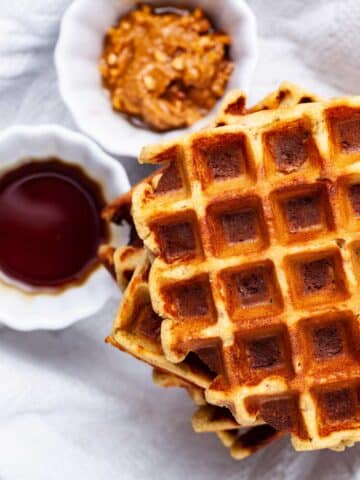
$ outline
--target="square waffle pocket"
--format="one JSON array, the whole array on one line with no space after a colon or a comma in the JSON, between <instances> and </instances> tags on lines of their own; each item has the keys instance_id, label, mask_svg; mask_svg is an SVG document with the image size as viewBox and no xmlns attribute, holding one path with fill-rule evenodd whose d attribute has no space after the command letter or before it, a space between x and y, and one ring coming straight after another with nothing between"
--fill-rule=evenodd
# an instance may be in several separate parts
<instances>
[{"instance_id":1,"label":"square waffle pocket","mask_svg":"<svg viewBox=\"0 0 360 480\"><path fill-rule=\"evenodd\" d=\"M239 110L223 108L217 124L226 121L224 126L212 127L168 143L144 147L140 162L166 165L163 171L135 186L132 197L132 211L137 231L154 258L149 273L150 300L154 309L162 319L161 332L162 347L168 361L173 364L184 362L192 352L202 349L216 366L216 376L205 390L206 400L213 405L229 407L239 424L253 425L261 419L278 430L291 432L293 446L299 450L326 448L341 449L360 440L359 396L360 376L358 332L360 244L360 97L351 97L322 101L311 98L282 107L278 97L268 99L276 108L249 113L242 111L240 97L235 95L231 100Z\"/></svg>"}]
</instances>

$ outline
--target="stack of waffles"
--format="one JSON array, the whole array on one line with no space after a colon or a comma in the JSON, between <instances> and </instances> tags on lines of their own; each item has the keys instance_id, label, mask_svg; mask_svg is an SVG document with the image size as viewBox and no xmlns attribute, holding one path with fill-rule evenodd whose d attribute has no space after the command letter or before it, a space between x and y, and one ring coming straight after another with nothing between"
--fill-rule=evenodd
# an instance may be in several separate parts
<instances>
[{"instance_id":1,"label":"stack of waffles","mask_svg":"<svg viewBox=\"0 0 360 480\"><path fill-rule=\"evenodd\" d=\"M106 208L104 218L116 224L127 222L130 226L130 240L127 246L101 246L100 257L124 293L108 342L152 366L154 383L166 387L184 387L198 407L191 421L196 432L214 432L236 460L244 458L285 435L289 435L295 450L333 449L342 450L360 440L360 331L358 319L360 304L360 97L323 99L287 82L252 108L247 109L245 96L239 91L230 92L212 126L167 143L144 147L139 161L159 165L160 169Z\"/></svg>"}]
</instances>

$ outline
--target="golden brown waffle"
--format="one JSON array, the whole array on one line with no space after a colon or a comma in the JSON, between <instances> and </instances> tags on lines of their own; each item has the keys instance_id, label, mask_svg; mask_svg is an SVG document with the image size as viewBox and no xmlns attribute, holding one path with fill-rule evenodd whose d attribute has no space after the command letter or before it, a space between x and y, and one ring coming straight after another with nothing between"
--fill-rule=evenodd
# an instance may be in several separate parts
<instances>
[{"instance_id":1,"label":"golden brown waffle","mask_svg":"<svg viewBox=\"0 0 360 480\"><path fill-rule=\"evenodd\" d=\"M269 425L265 425L254 426L246 430L242 429L234 430L223 430L216 433L222 444L227 448L228 448L232 457L237 460L242 460L246 458L269 445L282 437L287 433L282 431L278 431Z\"/></svg>"},{"instance_id":2,"label":"golden brown waffle","mask_svg":"<svg viewBox=\"0 0 360 480\"><path fill-rule=\"evenodd\" d=\"M140 161L157 164L168 163L164 172L135 187L132 198L134 219L138 233L155 257L150 272L150 296L155 311L165 319L162 324L162 346L170 363L183 362L193 350L205 349L217 376L205 393L207 401L215 405L230 407L238 423L250 425L261 419L278 429L291 431L294 448L301 450L330 447L340 449L360 439L359 409L358 316L360 260L360 163L360 97L348 97L238 116L237 124L205 130L166 144L145 147Z\"/></svg>"},{"instance_id":3,"label":"golden brown waffle","mask_svg":"<svg viewBox=\"0 0 360 480\"><path fill-rule=\"evenodd\" d=\"M272 438L271 431L271 427L266 428L254 427L253 430L259 433L255 437L250 432L240 435L223 431L226 428L238 428L238 426L227 410L207 405L194 416L194 427L199 431L218 431L218 434L224 442L230 444L234 443L232 450L232 454L237 458L243 458L257 449L256 443L265 445L268 436ZM108 257L103 259L115 276L114 262L117 266L117 275L118 281L124 276L126 281L128 281L137 264L141 262L141 248L131 246L118 249L118 254L112 247L104 247L103 253ZM157 384L164 386L182 386L186 388L195 401L199 404L204 404L203 390L186 381L162 371L156 371L154 374L154 379ZM115 201L116 207L113 213L119 208L119 200ZM111 256L115 254L118 259L113 262ZM252 445L245 445L252 437ZM120 199L120 203L124 203L124 199ZM110 211L114 205L109 207ZM125 277L122 272L126 272ZM236 455L233 451L237 451Z\"/></svg>"},{"instance_id":4,"label":"golden brown waffle","mask_svg":"<svg viewBox=\"0 0 360 480\"><path fill-rule=\"evenodd\" d=\"M183 377L190 378L186 369L184 377L173 374L159 368L153 368L153 380L156 385L163 387L178 387L185 388L196 405L201 406L194 415L192 421L193 427L196 432L216 433L223 445L227 447L234 458L240 460L255 453L277 439L279 435L270 427L260 431L257 427L253 427L244 432L233 418L230 411L225 408L217 407L207 404L203 389ZM144 317L140 316L132 321L128 319L129 311L136 312L136 308L122 308L119 313L126 316L125 321L119 323L126 326L124 331L117 335L117 339L110 336L107 340L115 346L130 353L145 362L151 364L157 351L157 363L161 362L164 367L169 366L157 341L158 325L154 325L156 330L155 335L144 335L144 329L140 326L144 324ZM134 276L134 283L136 278L142 272L142 265L148 265L144 249L130 245L115 249L105 244L99 251L100 258L119 285L123 291ZM130 287L129 292L125 291L125 302L137 302L138 295L133 295L134 289ZM131 330L128 325L133 325L133 331L138 330L136 335L131 336ZM149 340L152 348L154 352L149 352ZM191 379L198 381L196 374ZM233 430L232 434L227 434L227 430ZM126 215L127 219L131 224L131 219ZM151 323L145 322L151 329ZM123 279L128 282L126 286ZM155 337L155 342L150 340ZM250 433L256 431L256 435ZM136 325L141 327L137 330ZM148 311L145 318L149 315Z\"/></svg>"},{"instance_id":5,"label":"golden brown waffle","mask_svg":"<svg viewBox=\"0 0 360 480\"><path fill-rule=\"evenodd\" d=\"M192 418L192 425L195 432L200 433L215 432L227 430L237 430L241 427L236 421L229 410L225 408L215 406L208 404L205 399L205 404L201 405L195 413Z\"/></svg>"},{"instance_id":6,"label":"golden brown waffle","mask_svg":"<svg viewBox=\"0 0 360 480\"><path fill-rule=\"evenodd\" d=\"M193 427L196 432L202 432L215 433L221 441L229 450L234 459L241 460L255 453L277 439L279 435L270 427L264 430L259 430L258 427L253 427L245 433L236 422L228 409L208 405L205 399L204 393L204 389L179 376L167 372L158 368L154 368L153 373L153 379L155 384L162 387L178 387L185 388L195 404L202 407L193 415ZM141 334L131 339L128 329L122 334L118 335L117 340L112 337L108 337L108 341L118 348L124 350L145 362L152 364L154 357L154 352L149 352L149 339L145 339ZM162 360L164 367L168 366L166 360L163 356ZM232 432L226 435L227 430L236 430L236 433ZM127 270L127 265L125 268L119 267L118 270L122 269ZM184 376L189 377L187 370ZM256 432L256 435L249 433L252 431ZM192 378L197 379L196 373ZM129 257L132 251L129 250ZM131 297L136 301L136 297ZM113 257L118 260L119 257ZM263 437L266 432L266 438ZM127 247L123 247L125 251ZM269 433L273 431L272 435Z\"/></svg>"},{"instance_id":7,"label":"golden brown waffle","mask_svg":"<svg viewBox=\"0 0 360 480\"><path fill-rule=\"evenodd\" d=\"M124 294L122 301L113 325L112 334L105 340L114 346L155 367L154 380L163 386L170 386L172 381L177 386L197 388L203 392L203 388L210 383L213 376L207 366L203 364L200 358L193 357L182 364L172 365L165 359L160 342L160 327L162 319L155 314L150 303L148 283L149 260L144 249L140 250L134 249L131 245L115 249L104 245L100 250L99 255L100 259L112 274ZM124 276L129 282L124 290L124 284L121 280ZM202 395L197 390L197 399ZM125 277L123 272L127 272Z\"/></svg>"},{"instance_id":8,"label":"golden brown waffle","mask_svg":"<svg viewBox=\"0 0 360 480\"><path fill-rule=\"evenodd\" d=\"M131 212L133 188L128 192L118 197L103 210L103 219L110 223L119 224L127 223L130 229L128 245L116 248L107 244L100 247L99 255L104 265L119 284L122 291L126 288L136 268L142 261L144 253L144 244L137 234ZM318 96L290 82L283 82L278 89L268 95L252 107L246 108L246 94L240 90L234 90L228 93L222 103L213 126L222 126L239 122L237 117L264 110L274 110L278 108L291 108L299 104L316 102L322 100ZM157 181L162 176L164 168L162 168L145 179L145 181ZM165 168L171 176L169 171Z\"/></svg>"},{"instance_id":9,"label":"golden brown waffle","mask_svg":"<svg viewBox=\"0 0 360 480\"><path fill-rule=\"evenodd\" d=\"M256 426L248 428L243 428L238 425L230 413L227 409L210 405L206 403L202 389L194 386L180 378L166 372L154 368L153 377L155 384L164 387L181 387L186 389L196 405L201 405L193 416L192 423L194 430L198 433L215 433L223 445L227 448L234 459L239 460L246 458L260 450L266 447L286 434L286 432L278 432L273 427L266 425Z\"/></svg>"},{"instance_id":10,"label":"golden brown waffle","mask_svg":"<svg viewBox=\"0 0 360 480\"><path fill-rule=\"evenodd\" d=\"M101 259L124 292L137 267L144 263L146 254L142 242L136 234L131 215L131 191L117 199L104 210L104 218L109 221L120 224L125 221L129 224L130 230L129 242L127 246L117 248L107 245L102 246L99 253ZM228 428L239 428L228 410L207 405L208 413L204 418L205 409L194 416L194 425L196 431L219 431ZM200 405L206 403L203 389L179 377L164 371L154 369L154 379L155 383L162 386L181 386L186 388L195 402ZM144 339L139 336L133 338L134 343L129 349L129 337L125 335L124 345L116 344L120 348L127 348L131 353L138 355L145 351L143 360L149 361L149 356L146 352ZM275 92L261 102L262 108L275 108L274 99L283 98L284 94L281 86L280 92ZM294 86L290 85L287 90L287 95L295 102L300 98L301 90ZM230 100L238 103L237 95L233 94ZM240 93L239 101L244 101L244 95ZM116 343L113 339L108 338L109 342ZM156 172L153 176L160 175ZM136 302L136 294L133 298ZM237 113L232 109L234 114Z\"/></svg>"},{"instance_id":11,"label":"golden brown waffle","mask_svg":"<svg viewBox=\"0 0 360 480\"><path fill-rule=\"evenodd\" d=\"M129 283L134 272L139 265L143 264L146 254L142 240L137 235L131 214L131 198L132 190L116 199L104 209L102 216L107 222L119 225L127 224L129 228L129 237L128 244L115 248L114 246L106 244L101 246L98 253L100 260L117 282L121 290L124 291Z\"/></svg>"},{"instance_id":12,"label":"golden brown waffle","mask_svg":"<svg viewBox=\"0 0 360 480\"><path fill-rule=\"evenodd\" d=\"M143 265L139 264L135 270L133 276L125 293L125 298L114 326L114 333L106 340L116 347L127 352L145 362L162 368L155 368L153 374L154 383L163 387L180 387L185 388L196 405L202 406L193 417L193 423L195 431L204 432L215 432L225 445L226 429L239 430L240 426L236 422L229 411L223 408L207 405L204 395L204 389L191 382L193 381L202 384L206 378L207 369L199 359L193 363L191 361L177 366L169 365L162 352L158 339L158 325L154 320L156 316L147 303L143 301L147 294L143 290L144 286L143 281L147 266L147 261L143 259ZM233 449L237 437L242 439L243 435L232 435L233 442L227 446L234 458L242 459L256 452L270 443L271 439L276 440L278 435L268 435L265 442L262 430L258 430L258 426L250 429L259 433L251 436L250 431L246 432L245 441L236 443L241 447L241 455L234 456ZM121 262L120 257L115 255L113 259ZM116 271L114 266L110 271ZM111 262L108 256L110 266Z\"/></svg>"},{"instance_id":13,"label":"golden brown waffle","mask_svg":"<svg viewBox=\"0 0 360 480\"><path fill-rule=\"evenodd\" d=\"M110 245L102 245L99 250L98 255L102 263L107 269L119 286L122 292L125 291L137 267L143 263L147 257L147 253L143 247L137 247L132 245L128 245L116 248Z\"/></svg>"},{"instance_id":14,"label":"golden brown waffle","mask_svg":"<svg viewBox=\"0 0 360 480\"><path fill-rule=\"evenodd\" d=\"M154 369L153 374L154 383L163 387L179 387L186 388L190 396L196 404L200 406L193 416L192 423L195 432L200 433L215 433L225 447L229 450L232 457L237 460L241 460L246 458L269 445L286 434L286 432L280 432L268 425L263 425L246 428L241 428L236 422L229 411L225 408L217 407L207 404L204 397L203 390L169 373Z\"/></svg>"},{"instance_id":15,"label":"golden brown waffle","mask_svg":"<svg viewBox=\"0 0 360 480\"><path fill-rule=\"evenodd\" d=\"M109 245L102 245L99 250L99 258L118 284L124 295L113 325L112 334L105 340L116 347L153 366L158 370L169 373L168 382L171 375L184 382L183 386L188 383L193 387L193 392L199 387L203 389L208 386L216 374L211 370L212 365L207 362L207 351L200 349L180 364L174 365L168 362L164 356L160 340L160 328L162 320L153 310L149 297L148 274L150 266L150 260L141 240L136 235L130 210L131 206L131 197L128 193L117 199L104 210L104 217L113 222L119 224L127 223L130 228L130 235L128 245L116 248Z\"/></svg>"},{"instance_id":16,"label":"golden brown waffle","mask_svg":"<svg viewBox=\"0 0 360 480\"><path fill-rule=\"evenodd\" d=\"M175 365L167 361L163 353L160 341L160 334L161 318L156 315L152 308L149 295L148 281L149 261L145 255L143 262L138 265L124 293L123 299L113 325L112 334L107 338L107 342L120 349L153 366L178 376L198 386L205 388L209 385L214 375L200 359L194 355L190 357L185 361Z\"/></svg>"},{"instance_id":17,"label":"golden brown waffle","mask_svg":"<svg viewBox=\"0 0 360 480\"><path fill-rule=\"evenodd\" d=\"M216 126L221 126L230 125L238 123L239 117L245 115L261 111L272 110L287 108L292 108L300 104L318 102L322 101L321 98L309 91L289 82L283 82L278 89L268 95L252 107L247 108L246 103L246 94L240 90L233 90L228 93L223 101L214 124Z\"/></svg>"},{"instance_id":18,"label":"golden brown waffle","mask_svg":"<svg viewBox=\"0 0 360 480\"><path fill-rule=\"evenodd\" d=\"M228 409L207 405L204 394L204 389L179 376L154 367L153 374L153 382L162 387L180 387L185 388L195 404L202 407L193 415L193 429L198 432L215 432L223 444L227 447L234 458L240 460L249 456L278 438L278 434L269 434L268 429L263 430L253 427L245 433L235 421ZM141 248L137 248L130 245L116 249L105 245L100 249L100 258L119 284L120 288L124 288L123 277L130 282L135 273L134 282L141 269L141 265L146 264L146 257L139 255ZM151 364L154 353L148 352L149 344L149 337L145 338L141 331L132 338L127 327L122 335L118 335L117 341L113 338L109 338L108 341L121 349L129 352L144 361ZM163 355L161 349L157 349L162 355L163 366L168 365ZM129 301L136 302L137 296L130 294ZM134 319L135 323L142 324L143 320ZM229 429L237 431L230 434L225 433ZM125 320L125 326L133 323ZM124 312L130 312L126 308ZM198 379L195 375L192 379ZM256 435L250 433L256 431ZM122 272L127 272L125 276Z\"/></svg>"},{"instance_id":19,"label":"golden brown waffle","mask_svg":"<svg viewBox=\"0 0 360 480\"><path fill-rule=\"evenodd\" d=\"M204 389L180 377L160 369L154 367L153 372L153 380L154 384L160 387L167 388L184 388L188 393L191 399L194 401L195 405L202 406L207 405L204 394Z\"/></svg>"},{"instance_id":20,"label":"golden brown waffle","mask_svg":"<svg viewBox=\"0 0 360 480\"><path fill-rule=\"evenodd\" d=\"M117 282L124 295L118 312L113 325L112 334L107 338L107 342L129 353L139 359L155 367L154 379L159 384L170 386L171 382L178 387L181 380L183 387L191 387L188 391L200 400L204 387L209 386L215 376L213 360L208 361L206 349L198 349L181 364L173 365L165 359L160 340L160 328L162 319L156 315L152 308L149 296L148 274L150 266L150 260L141 240L135 234L131 234L128 245L116 248L108 245L101 246L99 250L99 258ZM104 217L113 222L120 224L126 222L133 232L133 222L130 210L131 202L129 194L125 194L117 199L104 210Z\"/></svg>"}]
</instances>

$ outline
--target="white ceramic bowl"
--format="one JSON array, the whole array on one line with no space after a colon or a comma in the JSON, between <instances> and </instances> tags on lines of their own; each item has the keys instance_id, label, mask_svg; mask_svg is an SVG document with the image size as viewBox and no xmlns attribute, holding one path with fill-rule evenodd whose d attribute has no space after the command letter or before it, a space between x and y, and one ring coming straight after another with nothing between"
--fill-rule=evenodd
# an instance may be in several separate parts
<instances>
[{"instance_id":1,"label":"white ceramic bowl","mask_svg":"<svg viewBox=\"0 0 360 480\"><path fill-rule=\"evenodd\" d=\"M144 130L134 127L118 113L113 111L107 94L102 87L98 66L106 30L111 26L135 4L137 0L74 0L63 17L55 57L60 91L79 128L113 154L137 156L142 146L178 136L187 130L177 130L163 134ZM215 19L218 27L231 35L233 42L231 53L235 66L228 85L228 89L237 88L248 90L257 57L256 21L253 14L244 0L167 0L146 0L146 3L194 6L198 6ZM191 128L198 129L206 125L213 113L211 113Z\"/></svg>"},{"instance_id":2,"label":"white ceramic bowl","mask_svg":"<svg viewBox=\"0 0 360 480\"><path fill-rule=\"evenodd\" d=\"M121 164L106 154L95 144L82 135L57 126L50 125L34 127L22 126L9 128L0 134L0 176L10 170L17 167L32 158L39 160L56 157L64 161L83 167L89 177L94 179L102 186L105 200L108 201L128 190L129 184L125 171ZM49 329L53 330L63 328L79 320L97 312L117 291L114 287L114 283L105 269L100 266L90 274L83 284L69 287L60 292L37 292L8 278L0 272L0 322L12 328L20 330ZM115 243L123 242L126 234L125 229L114 228L110 233L111 240Z\"/></svg>"}]
</instances>

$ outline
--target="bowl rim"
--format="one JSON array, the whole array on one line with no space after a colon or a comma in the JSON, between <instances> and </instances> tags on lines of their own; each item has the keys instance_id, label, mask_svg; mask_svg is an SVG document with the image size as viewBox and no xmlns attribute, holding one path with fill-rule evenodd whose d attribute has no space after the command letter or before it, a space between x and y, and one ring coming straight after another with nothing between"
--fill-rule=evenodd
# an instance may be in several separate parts
<instances>
[{"instance_id":1,"label":"bowl rim","mask_svg":"<svg viewBox=\"0 0 360 480\"><path fill-rule=\"evenodd\" d=\"M55 47L54 56L58 85L61 96L75 123L80 130L95 141L106 151L115 156L137 157L143 145L150 143L158 143L163 140L154 131L153 138L149 141L141 142L142 131L128 123L129 131L133 130L134 134L128 142L122 142L121 149L116 138L102 138L98 131L96 122L90 121L86 112L74 101L76 90L71 83L71 73L67 67L68 57L67 43L72 34L74 25L82 18L81 12L85 7L89 8L96 3L89 0L74 0L66 10L61 21L58 39ZM243 25L244 35L242 41L244 53L241 58L242 83L241 87L246 93L249 89L251 80L258 58L257 26L255 15L245 0L223 0L221 8L235 9L244 20ZM183 129L176 129L166 134L166 139L171 139L207 126L214 115L221 99L219 99L218 104L207 115L190 127ZM122 0L105 0L121 4ZM111 111L111 115L119 115L118 113ZM159 1L164 3L160 0L149 0L153 2ZM100 81L98 88L102 89ZM127 121L123 117L121 121ZM150 135L149 131L145 132Z\"/></svg>"},{"instance_id":2,"label":"bowl rim","mask_svg":"<svg viewBox=\"0 0 360 480\"><path fill-rule=\"evenodd\" d=\"M18 305L10 310L3 306L0 310L0 323L10 328L21 331L42 330L56 330L65 328L81 320L97 313L104 307L107 302L117 294L118 289L114 288L114 283L111 278L107 281L107 272L100 266L92 271L83 283L79 285L70 286L63 291L52 294L45 292L32 295L25 291L15 286L16 280L11 286L7 286L7 282L0 280L2 297L8 292ZM130 186L126 171L121 163L106 153L95 143L81 133L72 131L64 127L54 124L43 124L41 125L16 125L7 128L0 133L0 152L5 142L10 142L10 150L14 149L14 157L6 166L0 165L0 176L11 169L12 163L15 169L32 158L45 159L48 155L43 156L36 154L25 157L21 155L16 158L16 148L12 147L11 142L15 145L17 140L25 139L32 140L36 137L40 144L52 139L59 145L67 145L74 149L91 155L91 165L97 164L107 174L112 175L113 181L113 188L119 189L119 194L128 190ZM29 298L37 302L52 302L48 299L57 299L53 305L59 307L57 312L40 314L35 317L34 313L25 318L16 314L16 309L21 310L35 308L33 303L26 304ZM65 300L64 293L72 291L72 298L84 296L82 302L74 306L73 314L61 315L60 308L61 300ZM92 295L93 302L85 303L85 297L89 298L90 290L86 296L86 288L91 288L88 283L91 278L93 285L100 281L103 283L101 291L96 298ZM74 155L71 159L67 158L61 159L66 162L84 167L86 159L81 162ZM86 174L96 179L96 171L90 169Z\"/></svg>"}]
</instances>

